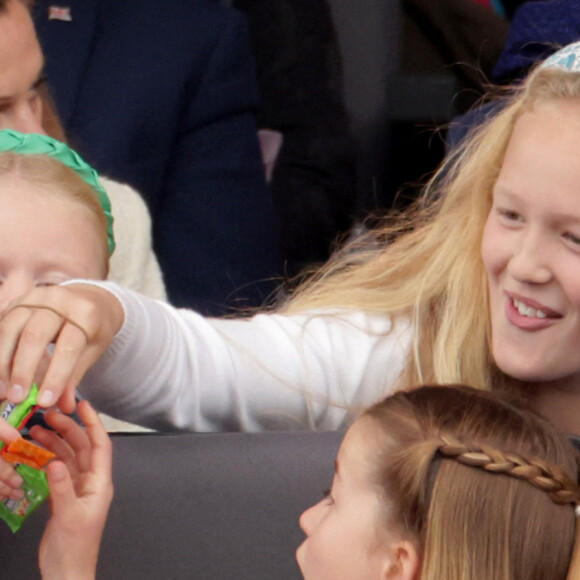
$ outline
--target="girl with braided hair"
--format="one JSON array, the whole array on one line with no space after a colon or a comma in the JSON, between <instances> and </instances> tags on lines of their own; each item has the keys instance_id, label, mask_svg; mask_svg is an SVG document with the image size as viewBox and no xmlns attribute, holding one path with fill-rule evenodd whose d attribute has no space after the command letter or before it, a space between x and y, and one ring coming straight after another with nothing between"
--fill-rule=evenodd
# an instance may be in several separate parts
<instances>
[{"instance_id":1,"label":"girl with braided hair","mask_svg":"<svg viewBox=\"0 0 580 580\"><path fill-rule=\"evenodd\" d=\"M545 420L492 394L459 385L424 387L394 394L366 410L347 432L338 453L333 487L324 499L301 515L300 524L307 537L296 553L305 580L444 580L568 580L580 578L575 543L577 528L576 507L580 501L577 458L578 453L570 441Z\"/></svg>"}]
</instances>

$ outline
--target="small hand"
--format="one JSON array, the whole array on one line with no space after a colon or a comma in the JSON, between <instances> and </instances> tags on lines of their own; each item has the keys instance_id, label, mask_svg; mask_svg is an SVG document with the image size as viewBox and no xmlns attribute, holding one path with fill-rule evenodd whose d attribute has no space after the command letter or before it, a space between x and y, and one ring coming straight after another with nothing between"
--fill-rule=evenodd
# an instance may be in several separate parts
<instances>
[{"instance_id":1,"label":"small hand","mask_svg":"<svg viewBox=\"0 0 580 580\"><path fill-rule=\"evenodd\" d=\"M113 494L112 471L112 444L97 414L86 400L78 404L78 414L86 427L85 431L72 419L54 410L47 412L45 418L48 424L61 435L36 426L31 429L31 435L45 447L57 455L58 459L47 465L47 477L50 490L51 515L40 543L39 562L43 580L59 579L94 580L100 542Z\"/></svg>"},{"instance_id":2,"label":"small hand","mask_svg":"<svg viewBox=\"0 0 580 580\"><path fill-rule=\"evenodd\" d=\"M115 296L108 291L93 285L76 284L67 286L39 287L10 303L3 313L0 322L0 390L3 385L7 398L13 402L20 402L25 398L33 381L39 381L39 404L45 408L56 404L64 411L70 414L73 410L75 389L87 370L94 364L109 345L124 322L123 308ZM54 342L54 349L50 361L46 361L47 347Z\"/></svg>"},{"instance_id":3,"label":"small hand","mask_svg":"<svg viewBox=\"0 0 580 580\"><path fill-rule=\"evenodd\" d=\"M9 497L20 500L23 496L23 490L20 488L23 482L21 477L14 469L11 465L0 458L0 502ZM21 434L12 426L5 420L0 418L0 440L7 444L19 438Z\"/></svg>"}]
</instances>

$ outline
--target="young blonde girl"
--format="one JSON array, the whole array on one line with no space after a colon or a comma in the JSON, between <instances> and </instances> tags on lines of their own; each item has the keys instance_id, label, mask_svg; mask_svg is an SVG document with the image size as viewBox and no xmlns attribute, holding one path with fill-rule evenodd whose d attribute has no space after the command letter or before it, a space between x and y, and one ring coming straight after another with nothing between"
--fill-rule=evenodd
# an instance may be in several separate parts
<instances>
[{"instance_id":1,"label":"young blonde girl","mask_svg":"<svg viewBox=\"0 0 580 580\"><path fill-rule=\"evenodd\" d=\"M109 273L110 256L115 248L112 213L108 196L94 170L66 145L47 136L35 134L23 134L13 131L1 131L0 136L0 261L0 309L4 309L14 298L36 287L49 287L80 276L103 281ZM17 485L11 492L18 496L21 480L8 465L0 461L0 479L5 478ZM107 425L114 430L129 428L107 419ZM6 496L10 491L0 482L0 496ZM39 363L44 367L49 357L44 352ZM0 391L5 394L5 386L0 384Z\"/></svg>"},{"instance_id":2,"label":"young blonde girl","mask_svg":"<svg viewBox=\"0 0 580 580\"><path fill-rule=\"evenodd\" d=\"M56 352L41 384L41 402L71 408L76 387L102 411L154 428L199 430L334 429L352 421L351 409L368 406L390 392L420 383L467 383L484 390L507 389L518 391L563 430L580 433L580 279L580 212L578 151L580 142L580 44L574 44L542 65L504 100L504 109L479 128L445 163L426 190L415 211L373 235L373 245L345 250L279 310L246 319L206 319L189 310L172 309L108 283L78 282L55 288L40 288L17 300L0 320L0 376L6 384L8 397L18 401L34 376L37 360L49 342L56 341Z\"/></svg>"},{"instance_id":3,"label":"young blonde girl","mask_svg":"<svg viewBox=\"0 0 580 580\"><path fill-rule=\"evenodd\" d=\"M306 580L337 580L355 578L362 580L562 580L580 577L578 555L574 543L579 528L576 513L579 500L577 452L571 442L540 417L484 392L456 385L427 387L395 394L369 408L349 429L338 453L334 483L327 497L304 513L299 522L307 537L296 555Z\"/></svg>"},{"instance_id":4,"label":"young blonde girl","mask_svg":"<svg viewBox=\"0 0 580 580\"><path fill-rule=\"evenodd\" d=\"M36 286L43 287L53 285L80 274L99 279L107 278L109 270L109 257L115 247L110 202L94 171L66 145L42 135L25 135L12 131L5 131L0 138L0 302L2 309L16 296ZM68 578L95 578L98 549L107 513L113 494L111 444L104 427L97 414L87 402L80 402L78 413L86 428L81 428L75 421L55 411L46 412L45 420L55 431L48 431L38 426L32 427L31 432L44 446L54 451L58 459L47 466L47 478L51 495L51 515L40 543L39 564L43 580ZM17 487L21 484L20 478L3 460L0 464L0 473ZM19 436L16 430L3 423L0 432L3 441L11 441ZM7 490L2 482L0 486L0 495L4 495ZM17 488L11 495L21 497L22 491Z\"/></svg>"}]
</instances>

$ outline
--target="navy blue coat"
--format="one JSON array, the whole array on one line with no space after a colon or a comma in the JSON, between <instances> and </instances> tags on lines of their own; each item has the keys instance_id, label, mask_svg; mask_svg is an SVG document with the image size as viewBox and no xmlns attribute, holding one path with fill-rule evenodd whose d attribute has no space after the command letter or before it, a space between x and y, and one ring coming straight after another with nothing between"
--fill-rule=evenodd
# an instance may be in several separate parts
<instances>
[{"instance_id":1,"label":"navy blue coat","mask_svg":"<svg viewBox=\"0 0 580 580\"><path fill-rule=\"evenodd\" d=\"M37 0L34 15L45 58L49 86L70 143L100 172L132 185L143 195L152 213L154 246L163 271L171 303L192 307L206 314L221 314L229 306L257 306L272 287L271 277L276 273L277 259L273 204L265 183L256 133L255 115L259 102L246 21L240 13L211 0L66 0L53 3L47 0ZM51 5L70 8L71 21L48 19L48 12Z\"/></svg>"},{"instance_id":2,"label":"navy blue coat","mask_svg":"<svg viewBox=\"0 0 580 580\"><path fill-rule=\"evenodd\" d=\"M580 2L576 0L534 0L523 3L514 15L504 49L494 69L494 81L499 82L510 82L524 77L532 66L567 44L580 40Z\"/></svg>"}]
</instances>

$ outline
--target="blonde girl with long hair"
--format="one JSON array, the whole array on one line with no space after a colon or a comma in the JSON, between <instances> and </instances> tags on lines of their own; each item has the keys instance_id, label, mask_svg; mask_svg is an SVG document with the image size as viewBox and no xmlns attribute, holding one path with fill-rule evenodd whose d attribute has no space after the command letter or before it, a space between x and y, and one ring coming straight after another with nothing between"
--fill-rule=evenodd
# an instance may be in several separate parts
<instances>
[{"instance_id":1,"label":"blonde girl with long hair","mask_svg":"<svg viewBox=\"0 0 580 580\"><path fill-rule=\"evenodd\" d=\"M547 60L505 99L501 111L481 126L445 161L413 211L373 235L372 243L347 248L299 290L289 302L274 311L238 319L207 319L190 310L171 308L109 283L76 280L54 288L37 288L6 307L0 322L0 379L6 387L0 394L17 401L25 394L48 344L55 342L54 355L41 383L40 403L72 410L76 388L104 413L157 429L203 430L334 429L350 424L354 410L366 407L390 393L420 383L467 383L484 390L505 389L520 394L564 431L580 433L580 162L580 45L573 44Z\"/></svg>"}]
</instances>

